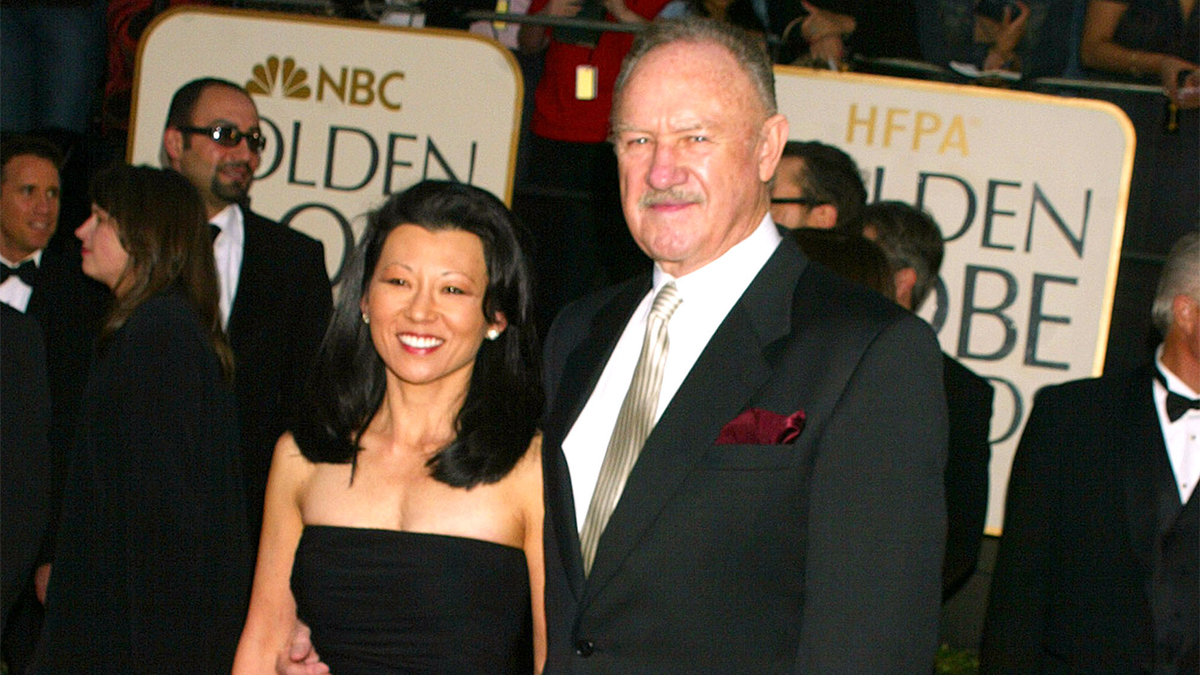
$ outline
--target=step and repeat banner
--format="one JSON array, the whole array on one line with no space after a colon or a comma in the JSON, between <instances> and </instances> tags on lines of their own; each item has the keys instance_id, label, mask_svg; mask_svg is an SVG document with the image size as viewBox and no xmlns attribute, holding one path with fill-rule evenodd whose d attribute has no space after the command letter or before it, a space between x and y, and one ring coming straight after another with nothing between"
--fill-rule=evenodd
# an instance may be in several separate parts
<instances>
[{"instance_id":1,"label":"step and repeat banner","mask_svg":"<svg viewBox=\"0 0 1200 675\"><path fill-rule=\"evenodd\" d=\"M1038 387L1100 373L1104 359L1134 147L1133 127L1119 109L1106 103L894 78L814 71L783 66L776 68L778 103L791 122L791 139L823 141L845 149L862 168L871 200L893 199L917 204L935 216L948 243L937 293L920 312L936 327L943 349L992 382L995 390L988 532L999 532L1011 459ZM198 77L222 77L247 87L256 102L268 141L251 195L254 209L324 241L328 271L335 281L363 223L362 215L389 195L425 178L452 179L480 186L510 201L524 87L514 57L500 44L465 32L387 27L373 23L222 9L183 7L164 12L147 30L140 47L128 157L133 163L159 165L162 134L170 99L179 86Z\"/></svg>"},{"instance_id":2,"label":"step and repeat banner","mask_svg":"<svg viewBox=\"0 0 1200 675\"><path fill-rule=\"evenodd\" d=\"M938 288L920 312L936 328L943 350L992 382L996 392L991 432L992 452L988 532L998 533L1002 525L1005 490L1014 452L1036 392L1043 385L1098 375L1103 367L1135 144L1132 124L1118 107L1102 102L892 78L776 67L778 107L790 120L792 140L818 140L842 148L857 161L867 185L870 200L899 200L921 206L938 221L947 245Z\"/></svg>"},{"instance_id":3,"label":"step and repeat banner","mask_svg":"<svg viewBox=\"0 0 1200 675\"><path fill-rule=\"evenodd\" d=\"M510 202L520 120L523 84L515 58L500 44L465 32L387 27L374 23L282 14L190 7L166 11L147 30L141 44L135 82L128 158L135 164L160 165L160 147L170 99L178 87L198 77L218 77L245 86L256 102L267 142L251 194L253 209L324 241L328 271L335 280L365 221L360 217L391 194L426 178L450 179L479 186Z\"/></svg>"}]
</instances>

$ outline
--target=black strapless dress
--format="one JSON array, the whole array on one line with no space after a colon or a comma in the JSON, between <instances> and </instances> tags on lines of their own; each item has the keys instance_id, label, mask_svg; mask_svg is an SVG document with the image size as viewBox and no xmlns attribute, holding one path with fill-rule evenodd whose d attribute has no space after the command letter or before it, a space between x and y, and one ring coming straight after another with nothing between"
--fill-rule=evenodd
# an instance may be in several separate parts
<instances>
[{"instance_id":1,"label":"black strapless dress","mask_svg":"<svg viewBox=\"0 0 1200 675\"><path fill-rule=\"evenodd\" d=\"M295 555L291 583L299 617L311 628L314 647L334 675L421 673L454 674L526 674L532 672L530 588L524 553L520 549L470 538L386 530L306 525Z\"/></svg>"}]
</instances>

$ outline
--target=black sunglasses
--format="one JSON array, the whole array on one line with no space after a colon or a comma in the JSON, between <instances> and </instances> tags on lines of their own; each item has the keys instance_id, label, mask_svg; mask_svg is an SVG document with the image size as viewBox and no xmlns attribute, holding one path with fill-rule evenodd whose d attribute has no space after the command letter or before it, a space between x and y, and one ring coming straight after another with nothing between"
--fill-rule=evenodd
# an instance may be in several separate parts
<instances>
[{"instance_id":1,"label":"black sunglasses","mask_svg":"<svg viewBox=\"0 0 1200 675\"><path fill-rule=\"evenodd\" d=\"M218 125L210 127L201 127L181 126L176 128L185 133L202 134L210 137L213 141L222 146L232 148L237 146L245 138L249 150L254 153L260 153L266 144L266 140L261 131L256 129L248 132L242 132L236 126L228 125Z\"/></svg>"},{"instance_id":2,"label":"black sunglasses","mask_svg":"<svg viewBox=\"0 0 1200 675\"><path fill-rule=\"evenodd\" d=\"M810 208L827 204L830 202L809 198L771 198L771 204L795 204L810 207Z\"/></svg>"}]
</instances>

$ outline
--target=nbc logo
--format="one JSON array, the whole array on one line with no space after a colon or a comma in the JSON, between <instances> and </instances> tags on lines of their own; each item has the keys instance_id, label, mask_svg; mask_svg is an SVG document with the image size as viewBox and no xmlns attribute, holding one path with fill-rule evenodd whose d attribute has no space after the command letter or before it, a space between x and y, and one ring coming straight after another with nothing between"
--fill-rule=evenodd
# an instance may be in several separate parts
<instances>
[{"instance_id":1,"label":"nbc logo","mask_svg":"<svg viewBox=\"0 0 1200 675\"><path fill-rule=\"evenodd\" d=\"M317 70L316 101L325 101L328 95L347 105L368 107L377 102L386 109L398 112L401 108L397 90L402 84L405 77L403 71L391 71L377 77L373 70L359 67L349 68L343 66L334 71L336 76L319 64ZM292 57L281 58L273 55L252 68L252 78L244 85L250 94L264 96L274 96L277 89L286 99L309 100L314 93L308 82L308 70L298 67Z\"/></svg>"}]
</instances>

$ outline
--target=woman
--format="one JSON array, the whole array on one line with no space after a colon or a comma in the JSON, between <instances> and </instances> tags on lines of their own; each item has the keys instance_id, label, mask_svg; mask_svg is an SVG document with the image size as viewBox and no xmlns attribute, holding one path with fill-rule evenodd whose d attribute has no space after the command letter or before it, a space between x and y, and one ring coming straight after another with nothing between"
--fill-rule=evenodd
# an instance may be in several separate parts
<instances>
[{"instance_id":1,"label":"woman","mask_svg":"<svg viewBox=\"0 0 1200 675\"><path fill-rule=\"evenodd\" d=\"M1200 24L1200 11L1195 0L1089 0L1080 45L1080 60L1084 66L1109 73L1140 78L1150 78L1162 85L1164 93L1176 107L1186 109L1200 107Z\"/></svg>"},{"instance_id":2,"label":"woman","mask_svg":"<svg viewBox=\"0 0 1200 675\"><path fill-rule=\"evenodd\" d=\"M229 384L233 359L220 327L216 276L202 202L190 183L177 173L144 167L117 166L98 174L92 185L92 216L75 232L82 242L82 271L110 287L116 299L98 341L98 353L82 401L79 427L66 483L36 671L49 673L72 672L176 673L215 672L228 668L233 656L250 576L250 554L238 453L235 399Z\"/></svg>"},{"instance_id":3,"label":"woman","mask_svg":"<svg viewBox=\"0 0 1200 675\"><path fill-rule=\"evenodd\" d=\"M455 183L425 182L391 198L371 216L347 276L309 386L305 418L278 442L267 487L264 524L250 609L233 672L270 674L298 618L311 627L313 646L334 673L522 673L540 669L544 654L541 443L535 428L541 402L528 273L509 211L483 190Z\"/></svg>"}]
</instances>

